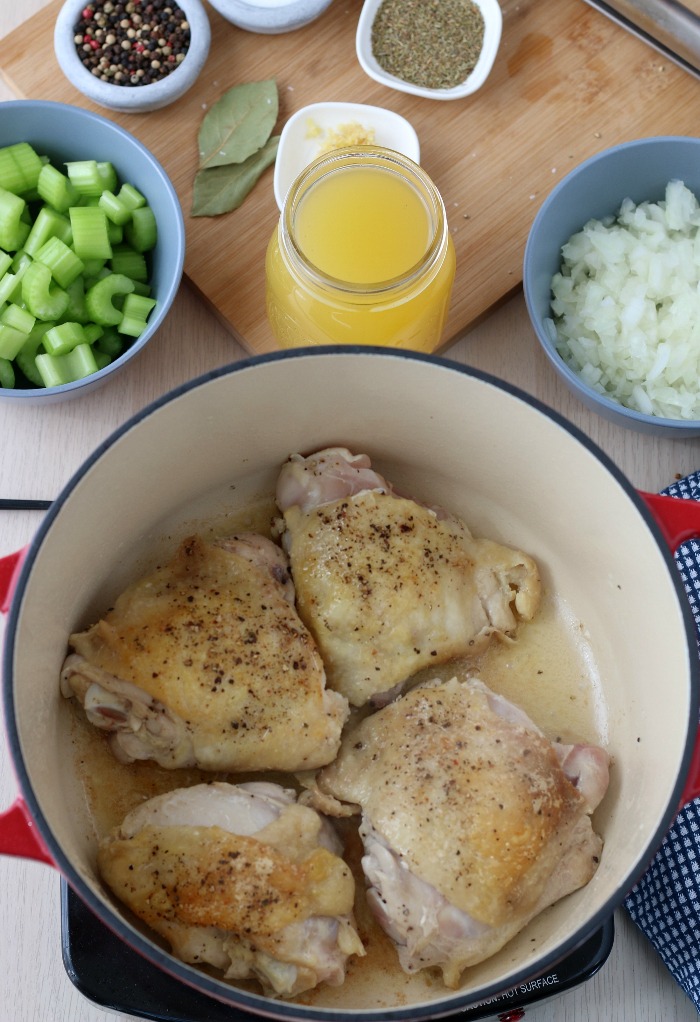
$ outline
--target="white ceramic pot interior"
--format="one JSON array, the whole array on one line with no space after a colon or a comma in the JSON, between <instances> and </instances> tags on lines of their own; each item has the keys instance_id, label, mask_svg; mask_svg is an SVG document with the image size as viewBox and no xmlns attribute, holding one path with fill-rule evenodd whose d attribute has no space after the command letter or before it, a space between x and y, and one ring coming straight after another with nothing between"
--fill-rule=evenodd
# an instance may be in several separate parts
<instances>
[{"instance_id":1,"label":"white ceramic pot interior","mask_svg":"<svg viewBox=\"0 0 700 1022\"><path fill-rule=\"evenodd\" d=\"M645 866L677 806L695 697L686 616L673 566L628 484L571 430L520 395L444 361L396 353L352 350L295 353L243 363L185 389L136 420L93 458L49 514L29 554L10 618L9 656L20 779L41 828L72 883L113 920L121 916L95 876L95 831L86 813L67 726L68 708L59 694L58 677L69 632L92 621L128 582L153 565L185 535L213 520L221 529L232 510L271 496L278 468L290 453L341 443L366 452L402 491L458 512L475 532L523 548L538 560L545 584L595 658L600 678L599 730L614 760L610 789L594 820L606 842L600 867L588 887L544 913L498 955L467 972L462 989L453 994L423 976L390 978L381 970L363 986L326 988L305 999L301 1014L392 1011L392 1017L444 1014L502 991L570 949L604 919ZM237 990L205 976L204 991L236 1002ZM275 1004L253 994L243 1004L273 1014ZM133 929L135 943L149 954L149 943ZM185 966L184 974L198 984L198 972ZM298 1011L282 1005L282 1015Z\"/></svg>"}]
</instances>

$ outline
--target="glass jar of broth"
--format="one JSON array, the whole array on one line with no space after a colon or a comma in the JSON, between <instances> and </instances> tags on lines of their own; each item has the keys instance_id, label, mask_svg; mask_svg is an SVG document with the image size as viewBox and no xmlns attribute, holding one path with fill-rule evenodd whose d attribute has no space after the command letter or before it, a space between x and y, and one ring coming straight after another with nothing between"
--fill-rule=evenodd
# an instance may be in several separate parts
<instances>
[{"instance_id":1,"label":"glass jar of broth","mask_svg":"<svg viewBox=\"0 0 700 1022\"><path fill-rule=\"evenodd\" d=\"M455 273L455 251L448 229L444 205L438 190L420 166L397 152L372 145L338 149L317 158L299 176L289 190L281 216L268 247L266 259L266 302L268 319L277 342L284 348L339 343L386 346L430 352L440 346Z\"/></svg>"}]
</instances>

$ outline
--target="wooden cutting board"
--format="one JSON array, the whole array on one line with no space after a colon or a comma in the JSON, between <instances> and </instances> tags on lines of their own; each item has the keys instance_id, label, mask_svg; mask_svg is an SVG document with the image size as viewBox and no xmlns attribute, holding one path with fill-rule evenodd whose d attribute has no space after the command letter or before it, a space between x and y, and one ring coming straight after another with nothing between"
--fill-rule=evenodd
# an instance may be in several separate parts
<instances>
[{"instance_id":1,"label":"wooden cutting board","mask_svg":"<svg viewBox=\"0 0 700 1022\"><path fill-rule=\"evenodd\" d=\"M503 37L494 68L484 87L466 100L443 102L415 98L377 85L362 72L355 55L354 40L361 0L336 0L319 20L299 31L277 36L256 35L234 28L205 3L212 25L212 50L198 83L181 100L166 109L145 114L114 114L91 104L65 80L54 57L51 35L61 0L57 0L0 42L0 72L18 97L47 99L80 105L111 117L146 144L166 168L181 200L187 230L186 276L238 339L253 354L277 348L266 320L264 301L264 253L278 217L270 168L238 210L216 218L191 218L192 184L197 167L197 132L205 111L233 84L275 77L280 97L279 131L288 117L303 105L324 100L349 101L385 106L403 115L414 125L421 143L421 163L442 192L457 253L457 273L443 347L482 317L522 282L522 260L529 227L542 201L567 172L590 155L619 142L654 134L697 134L700 105L700 82L581 0L503 0Z\"/></svg>"}]
</instances>

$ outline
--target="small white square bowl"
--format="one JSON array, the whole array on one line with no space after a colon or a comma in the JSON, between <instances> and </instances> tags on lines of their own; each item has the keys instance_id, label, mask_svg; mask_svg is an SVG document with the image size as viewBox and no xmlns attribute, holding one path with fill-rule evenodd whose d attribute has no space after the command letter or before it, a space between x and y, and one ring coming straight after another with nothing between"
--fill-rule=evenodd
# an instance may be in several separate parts
<instances>
[{"instance_id":1,"label":"small white square bowl","mask_svg":"<svg viewBox=\"0 0 700 1022\"><path fill-rule=\"evenodd\" d=\"M412 125L400 115L382 107L361 104L329 101L308 105L300 109L287 120L281 133L275 165L273 186L277 205L282 210L287 192L300 173L315 159L325 142L324 132L349 124L358 124L374 131L374 144L397 151L416 162L420 163L420 147L418 137Z\"/></svg>"},{"instance_id":2,"label":"small white square bowl","mask_svg":"<svg viewBox=\"0 0 700 1022\"><path fill-rule=\"evenodd\" d=\"M423 87L404 80L385 71L373 55L372 44L372 28L375 17L383 0L365 0L358 23L356 38L356 51L359 62L366 74L381 84L396 90L430 99L445 100L461 99L477 91L485 82L493 66L500 43L502 28L502 12L498 0L474 0L484 18L484 40L476 65L464 82L451 88L435 89Z\"/></svg>"}]
</instances>

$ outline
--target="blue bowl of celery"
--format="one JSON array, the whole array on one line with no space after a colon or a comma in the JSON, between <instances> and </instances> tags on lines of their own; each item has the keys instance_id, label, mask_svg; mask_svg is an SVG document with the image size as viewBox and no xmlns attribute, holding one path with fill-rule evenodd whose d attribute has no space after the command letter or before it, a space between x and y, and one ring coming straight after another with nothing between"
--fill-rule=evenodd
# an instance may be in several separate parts
<instances>
[{"instance_id":1,"label":"blue bowl of celery","mask_svg":"<svg viewBox=\"0 0 700 1022\"><path fill-rule=\"evenodd\" d=\"M136 138L110 120L81 108L48 101L19 100L0 103L0 399L34 404L76 397L106 382L140 352L167 315L179 287L184 266L185 234L182 212L175 190L160 163Z\"/></svg>"}]
</instances>

